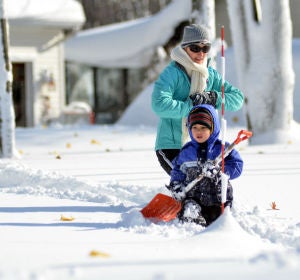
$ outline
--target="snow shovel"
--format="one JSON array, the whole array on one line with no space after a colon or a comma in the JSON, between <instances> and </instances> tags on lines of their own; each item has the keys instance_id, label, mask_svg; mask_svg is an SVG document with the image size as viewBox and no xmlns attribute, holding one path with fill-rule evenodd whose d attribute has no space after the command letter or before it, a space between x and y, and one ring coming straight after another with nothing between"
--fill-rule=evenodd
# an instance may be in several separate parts
<instances>
[{"instance_id":1,"label":"snow shovel","mask_svg":"<svg viewBox=\"0 0 300 280\"><path fill-rule=\"evenodd\" d=\"M141 211L141 212L145 218L149 218L155 221L163 221L167 222L171 220L176 218L177 214L181 209L181 203L176 200L170 196L160 193L158 193ZM237 138L227 147L225 153L225 157L232 151L237 144L244 140L248 139L252 136L252 132L244 130L241 130L238 134ZM186 186L185 191L186 193L192 189L192 188L205 176L201 174ZM222 155L220 155L214 160L214 164L218 164L222 159Z\"/></svg>"},{"instance_id":2,"label":"snow shovel","mask_svg":"<svg viewBox=\"0 0 300 280\"><path fill-rule=\"evenodd\" d=\"M160 193L158 193L141 211L141 212L145 218L149 218L155 221L163 221L167 222L171 220L176 218L177 214L181 209L181 203L177 201L173 198L170 196Z\"/></svg>"}]
</instances>

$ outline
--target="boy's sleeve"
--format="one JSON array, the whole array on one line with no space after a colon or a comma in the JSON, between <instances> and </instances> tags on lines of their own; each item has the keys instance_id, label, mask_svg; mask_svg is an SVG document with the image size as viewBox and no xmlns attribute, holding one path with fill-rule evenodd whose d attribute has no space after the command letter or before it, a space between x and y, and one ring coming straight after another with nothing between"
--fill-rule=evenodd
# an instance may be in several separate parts
<instances>
[{"instance_id":1,"label":"boy's sleeve","mask_svg":"<svg viewBox=\"0 0 300 280\"><path fill-rule=\"evenodd\" d=\"M171 172L171 174L170 185L173 182L184 182L186 178L186 176L180 169L180 153L173 161L173 168Z\"/></svg>"},{"instance_id":2,"label":"boy's sleeve","mask_svg":"<svg viewBox=\"0 0 300 280\"><path fill-rule=\"evenodd\" d=\"M233 149L229 155L225 158L225 172L228 176L229 174L230 179L234 179L240 176L242 172L243 168L243 161L238 152L234 149Z\"/></svg>"}]
</instances>

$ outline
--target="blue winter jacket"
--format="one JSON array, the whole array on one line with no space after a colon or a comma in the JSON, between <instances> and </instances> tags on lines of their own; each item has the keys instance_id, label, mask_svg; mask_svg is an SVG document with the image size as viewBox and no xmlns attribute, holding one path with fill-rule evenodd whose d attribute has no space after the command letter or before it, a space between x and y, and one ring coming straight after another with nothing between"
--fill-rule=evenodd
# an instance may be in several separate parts
<instances>
[{"instance_id":1,"label":"blue winter jacket","mask_svg":"<svg viewBox=\"0 0 300 280\"><path fill-rule=\"evenodd\" d=\"M198 143L193 137L188 122L188 128L191 139L191 141L184 145L181 150L179 155L173 160L173 169L171 172L171 178L170 185L176 183L176 184L181 183L184 187L202 173L202 165L208 160L214 160L217 156L221 154L221 150L222 144L220 139L218 139L220 132L220 126L218 116L216 111L211 105L197 105L192 110L199 107L206 108L212 115L214 124L212 133L207 141L205 145ZM196 189L189 195L204 205L208 206L218 204L221 202L220 193L220 184L219 187L219 194L216 193L216 182L209 178L205 178L196 185ZM229 177L229 179L234 179L240 176L243 168L243 161L237 151L234 148L225 159L225 172ZM227 192L227 201L232 201L232 188L229 181ZM226 142L225 147L229 146L229 142Z\"/></svg>"},{"instance_id":2,"label":"blue winter jacket","mask_svg":"<svg viewBox=\"0 0 300 280\"><path fill-rule=\"evenodd\" d=\"M189 94L191 83L190 79L183 67L174 61L172 61L163 71L155 83L152 95L152 109L160 118L158 126L155 146L155 150L164 149L180 149L182 146L182 118L186 117L192 107L192 103L189 97ZM225 81L224 83L225 103L225 111L238 111L242 106L244 98L241 91ZM216 91L218 96L216 106L217 110L221 108L222 100L222 95L221 91L222 87L222 76L214 69L208 66L209 78L208 76L206 91Z\"/></svg>"}]
</instances>

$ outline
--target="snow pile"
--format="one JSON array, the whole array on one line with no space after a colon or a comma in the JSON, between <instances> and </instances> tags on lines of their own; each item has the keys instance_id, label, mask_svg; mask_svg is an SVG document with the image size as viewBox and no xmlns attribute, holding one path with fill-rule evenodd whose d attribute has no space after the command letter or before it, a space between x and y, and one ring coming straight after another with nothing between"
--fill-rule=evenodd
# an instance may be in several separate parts
<instances>
[{"instance_id":1,"label":"snow pile","mask_svg":"<svg viewBox=\"0 0 300 280\"><path fill-rule=\"evenodd\" d=\"M70 176L65 176L57 172L45 172L41 170L32 170L25 166L14 162L0 160L0 184L2 192L22 194L28 194L38 196L48 196L63 199L68 199L101 203L117 206L127 205L127 206L139 204L145 202L145 191L131 186L121 185L117 183L113 183L102 184L94 186ZM154 192L148 191L151 195Z\"/></svg>"},{"instance_id":2,"label":"snow pile","mask_svg":"<svg viewBox=\"0 0 300 280\"><path fill-rule=\"evenodd\" d=\"M192 8L192 0L174 0L165 8L158 13L152 16L115 24L108 25L103 27L99 27L79 32L73 37L69 39L65 42L65 54L67 60L102 67L115 67L119 68L130 67L142 67L149 64L154 53L158 47L163 45L173 36L174 30L181 22L189 19Z\"/></svg>"},{"instance_id":3,"label":"snow pile","mask_svg":"<svg viewBox=\"0 0 300 280\"><path fill-rule=\"evenodd\" d=\"M42 6L39 0L10 0L8 1L3 1L5 4L5 13L8 19L13 21L16 20L31 24L35 23L41 25L46 22L48 25L68 27L74 28L78 28L85 22L85 17L82 5L75 0L63 0L65 1L58 0L44 1Z\"/></svg>"},{"instance_id":4,"label":"snow pile","mask_svg":"<svg viewBox=\"0 0 300 280\"><path fill-rule=\"evenodd\" d=\"M151 96L153 89L154 84L151 84L145 88L136 98L126 110L118 121L119 126L120 125L132 125L134 126L139 125L152 126L156 126L158 122L158 118L154 113L152 110L151 103ZM140 114L138 118L136 117L138 112L140 112Z\"/></svg>"}]
</instances>

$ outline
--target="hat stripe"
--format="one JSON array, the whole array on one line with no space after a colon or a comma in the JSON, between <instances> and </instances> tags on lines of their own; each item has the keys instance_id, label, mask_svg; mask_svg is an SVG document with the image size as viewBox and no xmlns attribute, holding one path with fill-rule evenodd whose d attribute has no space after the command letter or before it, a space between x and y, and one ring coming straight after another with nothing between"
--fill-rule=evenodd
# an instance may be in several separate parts
<instances>
[{"instance_id":1,"label":"hat stripe","mask_svg":"<svg viewBox=\"0 0 300 280\"><path fill-rule=\"evenodd\" d=\"M201 121L206 122L210 124L211 124L211 120L210 116L204 113L198 113L200 114L195 114L191 116L190 122L193 123L191 122Z\"/></svg>"},{"instance_id":2,"label":"hat stripe","mask_svg":"<svg viewBox=\"0 0 300 280\"><path fill-rule=\"evenodd\" d=\"M196 112L191 113L189 121L191 127L195 124L201 124L209 128L210 129L212 128L213 124L211 115L207 112L196 111Z\"/></svg>"}]
</instances>

